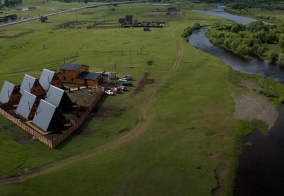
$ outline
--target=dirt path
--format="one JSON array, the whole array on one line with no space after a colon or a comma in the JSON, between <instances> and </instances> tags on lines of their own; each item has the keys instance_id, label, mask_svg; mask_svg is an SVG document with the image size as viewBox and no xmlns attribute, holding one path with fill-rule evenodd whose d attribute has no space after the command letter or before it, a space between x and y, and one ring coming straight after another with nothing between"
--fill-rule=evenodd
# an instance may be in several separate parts
<instances>
[{"instance_id":1,"label":"dirt path","mask_svg":"<svg viewBox=\"0 0 284 196\"><path fill-rule=\"evenodd\" d=\"M178 53L175 61L173 65L169 71L160 79L162 80L157 81L155 88L150 91L148 95L146 95L144 101L143 106L140 112L138 122L134 129L117 138L117 139L99 147L62 160L46 166L41 168L28 171L24 174L19 176L5 178L0 180L0 184L6 184L19 183L31 178L50 172L57 170L66 166L68 166L77 162L103 153L113 149L128 142L136 138L143 133L147 131L152 122L153 116L152 105L154 96L161 87L165 82L179 67L182 58L183 52L182 44L180 39L175 35L175 30L172 30L171 35L176 40L178 47Z\"/></svg>"}]
</instances>

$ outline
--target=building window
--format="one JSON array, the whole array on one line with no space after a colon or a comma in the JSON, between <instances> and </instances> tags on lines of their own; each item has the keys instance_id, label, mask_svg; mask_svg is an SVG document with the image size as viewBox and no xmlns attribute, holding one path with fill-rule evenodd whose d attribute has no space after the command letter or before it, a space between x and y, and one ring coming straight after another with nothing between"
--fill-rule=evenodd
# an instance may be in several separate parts
<instances>
[{"instance_id":1,"label":"building window","mask_svg":"<svg viewBox=\"0 0 284 196\"><path fill-rule=\"evenodd\" d=\"M66 77L64 77L64 80L66 80Z\"/></svg>"},{"instance_id":2,"label":"building window","mask_svg":"<svg viewBox=\"0 0 284 196\"><path fill-rule=\"evenodd\" d=\"M74 78L71 78L72 83L74 80Z\"/></svg>"}]
</instances>

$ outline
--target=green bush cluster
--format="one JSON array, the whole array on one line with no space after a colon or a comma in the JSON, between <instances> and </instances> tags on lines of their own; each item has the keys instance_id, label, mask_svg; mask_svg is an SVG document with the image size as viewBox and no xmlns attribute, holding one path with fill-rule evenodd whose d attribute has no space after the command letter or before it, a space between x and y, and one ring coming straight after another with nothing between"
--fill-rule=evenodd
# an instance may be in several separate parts
<instances>
[{"instance_id":1,"label":"green bush cluster","mask_svg":"<svg viewBox=\"0 0 284 196\"><path fill-rule=\"evenodd\" d=\"M212 43L219 45L239 55L247 57L253 57L257 56L262 58L266 50L265 49L266 44L276 44L284 51L284 25L271 25L265 24L261 21L257 21L251 23L247 25L237 24L229 24L223 25L219 24L215 24L207 31L207 35ZM268 55L269 60L272 62L277 62L284 65L284 58L278 58L283 55L281 55L276 52L270 52Z\"/></svg>"},{"instance_id":2,"label":"green bush cluster","mask_svg":"<svg viewBox=\"0 0 284 196\"><path fill-rule=\"evenodd\" d=\"M187 40L188 38L192 33L192 31L200 29L200 27L201 27L199 23L195 23L191 28L190 26L185 29L184 30L184 31L181 36Z\"/></svg>"}]
</instances>

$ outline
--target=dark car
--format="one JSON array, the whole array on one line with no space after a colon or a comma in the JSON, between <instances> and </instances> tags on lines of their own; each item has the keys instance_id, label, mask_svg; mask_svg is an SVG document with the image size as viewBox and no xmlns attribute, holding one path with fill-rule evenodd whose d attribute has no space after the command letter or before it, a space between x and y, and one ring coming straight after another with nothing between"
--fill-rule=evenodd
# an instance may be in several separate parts
<instances>
[{"instance_id":1,"label":"dark car","mask_svg":"<svg viewBox=\"0 0 284 196\"><path fill-rule=\"evenodd\" d=\"M125 75L122 77L122 79L126 79L128 81L132 80L132 76L130 75Z\"/></svg>"},{"instance_id":2,"label":"dark car","mask_svg":"<svg viewBox=\"0 0 284 196\"><path fill-rule=\"evenodd\" d=\"M133 85L130 81L126 81L121 84L124 86L133 86Z\"/></svg>"}]
</instances>

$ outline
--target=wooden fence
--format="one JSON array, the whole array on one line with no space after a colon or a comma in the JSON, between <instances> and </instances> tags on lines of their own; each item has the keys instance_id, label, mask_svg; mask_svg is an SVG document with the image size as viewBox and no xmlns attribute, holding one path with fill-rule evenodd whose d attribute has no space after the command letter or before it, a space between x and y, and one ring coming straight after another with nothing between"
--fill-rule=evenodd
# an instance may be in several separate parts
<instances>
[{"instance_id":1,"label":"wooden fence","mask_svg":"<svg viewBox=\"0 0 284 196\"><path fill-rule=\"evenodd\" d=\"M18 119L13 116L2 109L0 109L0 111L1 115L8 119L18 126L21 127L21 128L29 133L34 136L42 142L52 148L53 148L53 146L52 141L47 138L36 131L24 123L19 120L21 119Z\"/></svg>"},{"instance_id":2,"label":"wooden fence","mask_svg":"<svg viewBox=\"0 0 284 196\"><path fill-rule=\"evenodd\" d=\"M95 94L95 98L86 110L82 115L78 121L71 120L71 122L69 122L73 125L68 129L67 130L62 132L62 134L58 135L55 139L51 140L46 137L27 125L16 118L12 115L8 113L4 110L0 108L0 114L14 123L38 139L45 144L52 148L53 148L59 144L75 131L81 126L84 121L89 115L89 114L93 109L101 97L103 93L103 92L99 90Z\"/></svg>"},{"instance_id":3,"label":"wooden fence","mask_svg":"<svg viewBox=\"0 0 284 196\"><path fill-rule=\"evenodd\" d=\"M52 148L53 148L59 144L75 131L82 125L85 120L89 115L89 114L93 109L97 103L100 99L103 93L102 91L96 91L95 94L95 98L86 110L82 115L78 121L71 120L71 122L72 126L57 137L53 140L52 141Z\"/></svg>"}]
</instances>

